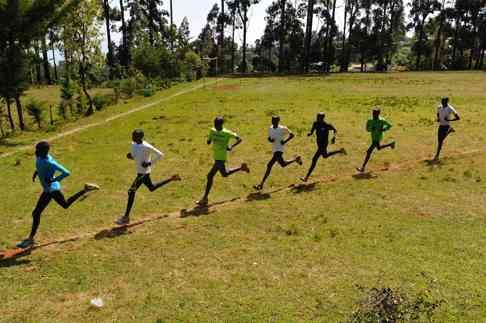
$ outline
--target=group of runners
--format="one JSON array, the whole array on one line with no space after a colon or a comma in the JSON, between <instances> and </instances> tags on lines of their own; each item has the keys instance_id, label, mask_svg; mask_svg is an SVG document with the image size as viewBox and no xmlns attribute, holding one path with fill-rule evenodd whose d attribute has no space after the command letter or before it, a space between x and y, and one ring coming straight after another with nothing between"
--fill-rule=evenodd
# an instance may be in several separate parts
<instances>
[{"instance_id":1,"label":"group of runners","mask_svg":"<svg viewBox=\"0 0 486 323\"><path fill-rule=\"evenodd\" d=\"M36 168L32 178L33 182L38 177L43 190L32 213L33 219L31 232L27 238L16 245L20 248L25 249L33 246L35 242L35 236L39 226L42 213L52 199L67 210L73 203L88 192L98 190L98 185L89 183L85 184L84 188L66 200L61 190L61 181L70 175L69 171L55 160L49 153L50 147L48 141L41 141L35 146ZM128 200L124 214L114 222L118 225L126 225L130 223L130 213L134 203L136 193L142 184L152 192L171 182L181 180L180 176L176 174L165 180L154 183L150 177L152 166L164 157L163 153L144 140L144 132L140 128L132 132L132 146L127 158L135 162L136 176L128 191ZM227 168L226 164L228 152L232 150L243 141L236 133L224 128L224 118L218 116L214 121L214 127L210 130L207 140L207 145L212 145L213 151L214 163L207 176L207 183L202 198L196 202L199 206L204 207L208 205L208 198L213 185L213 180L218 171L224 178L239 172L250 172L248 165L244 162L237 168ZM254 186L257 191L262 190L274 166L277 162L283 168L295 163L302 166L302 159L299 155L288 161L284 157L285 145L296 136L285 126L280 124L280 116L273 116L268 133L268 140L272 145L273 156L268 163L263 177L260 183ZM317 148L306 175L300 178L304 183L310 178L320 158L328 158L339 154L346 155L347 151L343 148L328 152L329 138L330 132L332 132L331 144L335 144L337 131L331 123L326 122L324 113L319 112L307 136L316 136ZM366 122L366 130L371 134L371 144L366 152L362 166L356 169L360 174L364 172L374 150L380 150L386 148L395 149L396 142L382 144L384 133L393 126L382 117L379 107L373 109L371 119ZM438 135L438 144L434 160L438 161L444 141L454 130L450 125L451 121L461 120L458 114L449 103L449 99L445 96L437 109Z\"/></svg>"}]
</instances>

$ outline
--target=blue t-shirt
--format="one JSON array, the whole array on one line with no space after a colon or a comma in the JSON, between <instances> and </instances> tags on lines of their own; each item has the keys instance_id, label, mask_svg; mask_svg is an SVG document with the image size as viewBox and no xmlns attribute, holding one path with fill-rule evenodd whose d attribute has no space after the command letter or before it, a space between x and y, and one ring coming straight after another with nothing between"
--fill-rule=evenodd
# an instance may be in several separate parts
<instances>
[{"instance_id":1,"label":"blue t-shirt","mask_svg":"<svg viewBox=\"0 0 486 323\"><path fill-rule=\"evenodd\" d=\"M49 192L58 191L61 189L60 181L66 177L70 176L70 172L63 166L56 161L51 155L47 155L47 158L43 158L37 157L36 162L36 168L39 179L42 186L45 192ZM56 171L61 173L59 176L55 177Z\"/></svg>"}]
</instances>

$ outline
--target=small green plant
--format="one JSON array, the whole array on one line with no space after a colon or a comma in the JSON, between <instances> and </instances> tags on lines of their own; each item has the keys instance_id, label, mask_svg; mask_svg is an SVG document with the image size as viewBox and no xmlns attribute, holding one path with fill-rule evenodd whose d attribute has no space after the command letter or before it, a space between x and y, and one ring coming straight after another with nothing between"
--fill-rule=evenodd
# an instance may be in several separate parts
<instances>
[{"instance_id":1,"label":"small green plant","mask_svg":"<svg viewBox=\"0 0 486 323\"><path fill-rule=\"evenodd\" d=\"M95 107L96 110L99 111L113 103L113 99L111 96L105 95L97 95L93 97L93 103Z\"/></svg>"},{"instance_id":2,"label":"small green plant","mask_svg":"<svg viewBox=\"0 0 486 323\"><path fill-rule=\"evenodd\" d=\"M41 124L44 119L45 109L45 107L43 103L39 101L33 100L32 100L26 105L26 109L29 115L33 118L39 129L40 129L42 125Z\"/></svg>"}]
</instances>

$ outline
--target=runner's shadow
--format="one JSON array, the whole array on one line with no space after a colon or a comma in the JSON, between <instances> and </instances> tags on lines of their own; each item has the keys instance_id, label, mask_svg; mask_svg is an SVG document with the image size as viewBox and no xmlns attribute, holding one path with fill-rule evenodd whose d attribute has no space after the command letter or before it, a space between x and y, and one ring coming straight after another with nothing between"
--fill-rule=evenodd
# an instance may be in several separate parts
<instances>
[{"instance_id":1,"label":"runner's shadow","mask_svg":"<svg viewBox=\"0 0 486 323\"><path fill-rule=\"evenodd\" d=\"M14 258L6 259L4 260L0 260L0 268L6 268L18 266L26 265L30 263L31 261L27 259L19 259L20 257L24 257L28 255L26 253L25 255Z\"/></svg>"},{"instance_id":2,"label":"runner's shadow","mask_svg":"<svg viewBox=\"0 0 486 323\"><path fill-rule=\"evenodd\" d=\"M257 192L253 193L251 193L247 195L246 201L249 202L256 201L267 200L271 198L271 194L267 193Z\"/></svg>"},{"instance_id":3,"label":"runner's shadow","mask_svg":"<svg viewBox=\"0 0 486 323\"><path fill-rule=\"evenodd\" d=\"M128 227L124 226L126 227L115 227L110 229L106 229L99 232L94 236L95 240L110 239L112 239L123 235L132 233L128 230Z\"/></svg>"},{"instance_id":4,"label":"runner's shadow","mask_svg":"<svg viewBox=\"0 0 486 323\"><path fill-rule=\"evenodd\" d=\"M311 192L315 190L317 185L316 185L317 183L313 182L315 183L310 183L296 184L292 186L291 187L291 191L294 193L298 194L300 193Z\"/></svg>"},{"instance_id":5,"label":"runner's shadow","mask_svg":"<svg viewBox=\"0 0 486 323\"><path fill-rule=\"evenodd\" d=\"M441 160L429 159L428 160L424 160L425 165L431 167L435 167L435 166L439 167L443 165L442 164Z\"/></svg>"},{"instance_id":6,"label":"runner's shadow","mask_svg":"<svg viewBox=\"0 0 486 323\"><path fill-rule=\"evenodd\" d=\"M210 210L210 207L208 206L199 206L188 210L186 209L182 209L180 212L180 218L184 218L192 216L193 217L198 217L202 215L208 215L215 212L215 211Z\"/></svg>"},{"instance_id":7,"label":"runner's shadow","mask_svg":"<svg viewBox=\"0 0 486 323\"><path fill-rule=\"evenodd\" d=\"M376 179L378 176L370 172L366 172L368 173L360 173L352 175L353 178L357 180L369 180Z\"/></svg>"}]
</instances>

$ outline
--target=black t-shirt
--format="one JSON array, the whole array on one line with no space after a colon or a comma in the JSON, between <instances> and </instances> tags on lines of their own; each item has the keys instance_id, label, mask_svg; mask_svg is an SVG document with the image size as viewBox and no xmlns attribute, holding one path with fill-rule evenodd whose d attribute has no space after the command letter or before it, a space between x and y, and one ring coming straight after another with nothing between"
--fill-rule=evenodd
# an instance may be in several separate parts
<instances>
[{"instance_id":1,"label":"black t-shirt","mask_svg":"<svg viewBox=\"0 0 486 323\"><path fill-rule=\"evenodd\" d=\"M327 145L328 143L329 137L329 133L331 130L335 131L335 129L333 125L325 122L320 123L318 122L314 122L313 127L316 133L316 139L318 144L323 144Z\"/></svg>"}]
</instances>

